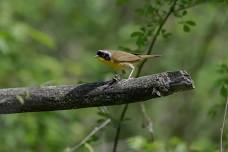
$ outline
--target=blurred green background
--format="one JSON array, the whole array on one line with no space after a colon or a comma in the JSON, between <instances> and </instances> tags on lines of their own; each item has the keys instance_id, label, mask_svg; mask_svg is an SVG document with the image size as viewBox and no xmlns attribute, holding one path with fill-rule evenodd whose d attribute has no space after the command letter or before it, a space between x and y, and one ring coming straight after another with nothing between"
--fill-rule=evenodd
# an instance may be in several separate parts
<instances>
[{"instance_id":1,"label":"blurred green background","mask_svg":"<svg viewBox=\"0 0 228 152\"><path fill-rule=\"evenodd\" d=\"M137 30L142 23L141 17L134 13L136 9L143 5L143 1L131 0L42 0L0 0L0 88L70 84L99 81L110 79L113 75L113 71L95 60L94 56L97 49L117 49L121 46L135 48L135 39L130 37L131 33ZM219 70L222 64L228 64L228 9L226 4L204 3L188 10L188 14L182 18L171 17L164 27L173 35L168 38L158 37L153 53L164 55L158 60L148 61L143 69L142 75L181 69L187 70L192 76L195 82L195 91L182 92L166 97L145 102L148 112L153 122L155 134L155 143L150 142L148 132L142 125L143 121L138 102L130 105L127 115L130 120L125 122L122 127L119 151L125 152L130 151L183 152L210 152L218 151L219 146L220 130L225 100L220 93L220 86L217 82L223 76ZM101 118L97 113L99 108L89 108L85 109L50 112L0 115L0 152L39 152L48 151L61 152L67 147L80 141L97 124L97 120ZM110 150L114 139L115 125L109 125L105 130L98 133L98 139L90 144L94 151L106 152ZM179 22L186 19L195 21L196 26L192 27L190 32L185 32ZM122 106L114 106L108 108L112 115L117 118ZM225 142L227 147L228 130L226 126L225 133ZM89 151L88 148L83 147L78 151Z\"/></svg>"}]
</instances>

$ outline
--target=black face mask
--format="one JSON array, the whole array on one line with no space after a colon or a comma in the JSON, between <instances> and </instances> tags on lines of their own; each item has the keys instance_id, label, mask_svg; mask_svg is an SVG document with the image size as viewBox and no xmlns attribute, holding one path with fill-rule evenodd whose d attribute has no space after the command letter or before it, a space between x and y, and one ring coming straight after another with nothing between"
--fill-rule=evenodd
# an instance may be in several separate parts
<instances>
[{"instance_id":1,"label":"black face mask","mask_svg":"<svg viewBox=\"0 0 228 152\"><path fill-rule=\"evenodd\" d=\"M105 53L104 54L104 58L103 56L104 59L109 61L110 59L111 61L110 55Z\"/></svg>"},{"instance_id":2,"label":"black face mask","mask_svg":"<svg viewBox=\"0 0 228 152\"><path fill-rule=\"evenodd\" d=\"M104 58L104 59L109 61L110 59L111 61L110 55L107 53L99 51L97 51L96 54L101 57Z\"/></svg>"}]
</instances>

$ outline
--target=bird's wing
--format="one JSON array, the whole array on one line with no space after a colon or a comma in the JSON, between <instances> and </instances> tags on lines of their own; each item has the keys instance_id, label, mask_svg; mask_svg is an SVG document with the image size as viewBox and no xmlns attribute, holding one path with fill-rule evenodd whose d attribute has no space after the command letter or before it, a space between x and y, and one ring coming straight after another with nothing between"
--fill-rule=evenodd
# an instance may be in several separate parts
<instances>
[{"instance_id":1,"label":"bird's wing","mask_svg":"<svg viewBox=\"0 0 228 152\"><path fill-rule=\"evenodd\" d=\"M141 58L139 56L129 53L121 51L111 51L112 57L111 57L114 61L119 62L130 62L139 61Z\"/></svg>"}]
</instances>

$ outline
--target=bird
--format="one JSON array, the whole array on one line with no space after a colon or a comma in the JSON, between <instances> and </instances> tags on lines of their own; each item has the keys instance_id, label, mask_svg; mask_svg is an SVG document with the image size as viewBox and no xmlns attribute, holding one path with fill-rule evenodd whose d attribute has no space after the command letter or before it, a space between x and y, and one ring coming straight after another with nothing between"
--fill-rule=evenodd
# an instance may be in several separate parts
<instances>
[{"instance_id":1,"label":"bird","mask_svg":"<svg viewBox=\"0 0 228 152\"><path fill-rule=\"evenodd\" d=\"M113 69L116 70L120 70L125 71L125 70L130 68L131 70L130 75L129 73L128 79L132 78L132 75L135 69L135 64L146 59L150 59L153 58L162 56L160 55L146 55L134 54L123 51L115 50L102 49L104 50L100 50L96 51L96 56L94 56L98 58L98 60L107 65Z\"/></svg>"}]
</instances>

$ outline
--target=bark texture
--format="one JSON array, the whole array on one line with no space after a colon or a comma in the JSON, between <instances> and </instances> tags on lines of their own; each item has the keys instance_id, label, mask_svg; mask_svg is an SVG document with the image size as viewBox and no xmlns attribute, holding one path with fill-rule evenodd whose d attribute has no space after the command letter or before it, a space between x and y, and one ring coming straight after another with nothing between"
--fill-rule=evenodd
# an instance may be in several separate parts
<instances>
[{"instance_id":1,"label":"bark texture","mask_svg":"<svg viewBox=\"0 0 228 152\"><path fill-rule=\"evenodd\" d=\"M190 76L187 72L179 70L181 71L168 72L160 73L127 80L125 79L118 81L110 80L112 81L90 83L77 85L57 86L34 87L32 88L16 88L0 89L0 114L18 113L27 112L33 112L48 111L70 109L76 109L81 108L103 106L107 106L123 104L143 101L158 97L166 96L179 91L186 90L190 90L194 88L193 82Z\"/></svg>"}]
</instances>

